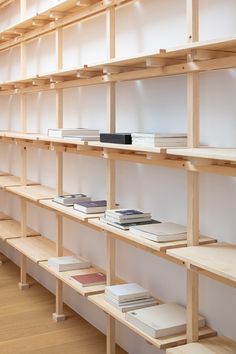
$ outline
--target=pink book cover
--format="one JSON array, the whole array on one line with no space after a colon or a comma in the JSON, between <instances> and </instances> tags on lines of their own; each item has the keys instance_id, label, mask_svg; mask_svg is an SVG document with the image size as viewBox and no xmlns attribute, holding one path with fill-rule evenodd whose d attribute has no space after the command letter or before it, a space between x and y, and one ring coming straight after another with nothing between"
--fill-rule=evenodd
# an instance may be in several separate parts
<instances>
[{"instance_id":1,"label":"pink book cover","mask_svg":"<svg viewBox=\"0 0 236 354\"><path fill-rule=\"evenodd\" d=\"M98 284L105 284L106 282L106 276L102 273L91 273L89 274L77 275L70 277L77 281L83 286L90 286Z\"/></svg>"}]
</instances>

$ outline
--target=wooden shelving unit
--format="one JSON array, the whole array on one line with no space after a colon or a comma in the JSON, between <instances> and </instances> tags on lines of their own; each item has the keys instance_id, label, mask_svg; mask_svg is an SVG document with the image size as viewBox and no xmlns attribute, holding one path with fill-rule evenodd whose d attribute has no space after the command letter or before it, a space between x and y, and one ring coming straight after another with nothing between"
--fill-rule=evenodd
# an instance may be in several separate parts
<instances>
[{"instance_id":1,"label":"wooden shelving unit","mask_svg":"<svg viewBox=\"0 0 236 354\"><path fill-rule=\"evenodd\" d=\"M21 75L18 79L0 83L0 95L20 95L20 132L0 131L0 143L18 145L21 151L21 177L15 177L6 172L0 173L0 188L19 197L21 201L21 224L0 213L0 237L21 253L21 264L20 289L27 287L26 258L30 259L56 278L56 308L53 318L57 321L64 320L63 305L63 284L67 284L81 295L85 296L107 314L107 354L115 354L115 319L141 336L148 342L162 349L176 346L180 347L168 349L167 353L202 353L207 350L217 350L220 354L235 352L235 343L222 337L203 339L217 334L209 328L198 330L198 292L199 274L203 274L235 287L236 281L235 246L216 242L214 238L199 236L199 172L206 172L232 176L236 176L236 149L223 149L199 146L199 72L232 68L236 68L236 37L199 42L198 0L186 0L186 14L189 42L177 48L158 49L154 52L144 53L134 56L117 59L115 50L116 30L115 21L117 8L132 2L134 0L60 0L57 5L45 9L30 18L26 18L26 1L20 0L21 21L0 32L0 51L20 46ZM83 142L72 139L55 139L36 133L28 133L26 107L27 94L52 90L56 91L56 112L55 127L60 128L64 127L63 116L63 89L95 85L105 85L107 92L107 132L116 132L115 98L117 82L185 74L187 77L188 147L175 149L166 147L154 149L96 142ZM88 227L105 232L107 244L106 248L107 256L106 272L108 286L117 283L115 261L117 239L180 265L186 266L187 284L187 332L177 336L160 339L155 339L147 335L125 320L124 315L106 302L102 293L105 286L81 287L69 277L74 274L92 272L99 269L95 267L80 271L58 272L48 266L47 259L53 256L60 256L72 253L63 247L63 217L81 222ZM87 215L53 202L52 198L63 193L63 153L73 153L97 157L106 159L108 208L115 208L115 176L117 160L181 169L186 171L188 188L188 234L187 241L156 243L131 234L103 223L98 218L98 214ZM63 29L70 25L98 15L106 15L107 60L92 64L84 63L79 67L63 70ZM30 40L41 37L50 33L55 33L56 55L56 71L30 77L26 76L26 45ZM27 148L54 150L56 175L55 190L27 180ZM55 243L27 228L27 203L34 203L55 213L56 219ZM0 8L7 6L14 0L0 0Z\"/></svg>"},{"instance_id":2,"label":"wooden shelving unit","mask_svg":"<svg viewBox=\"0 0 236 354\"><path fill-rule=\"evenodd\" d=\"M186 333L173 336L164 337L159 339L156 339L148 335L144 332L140 330L135 326L127 321L125 318L125 314L115 308L106 301L104 299L104 294L95 295L89 296L89 300L108 314L129 328L136 333L143 337L148 343L152 344L160 349L164 349L178 345L184 344L187 340ZM205 338L210 337L216 335L214 331L207 327L203 327L205 328L200 329L199 334L200 338Z\"/></svg>"},{"instance_id":3,"label":"wooden shelving unit","mask_svg":"<svg viewBox=\"0 0 236 354\"><path fill-rule=\"evenodd\" d=\"M221 336L222 337L217 337L206 339L200 340L200 341L196 343L192 343L185 345L169 349L165 352L168 354L207 354L205 353L213 354L217 353L222 354L234 354L236 351L236 342L229 339Z\"/></svg>"}]
</instances>

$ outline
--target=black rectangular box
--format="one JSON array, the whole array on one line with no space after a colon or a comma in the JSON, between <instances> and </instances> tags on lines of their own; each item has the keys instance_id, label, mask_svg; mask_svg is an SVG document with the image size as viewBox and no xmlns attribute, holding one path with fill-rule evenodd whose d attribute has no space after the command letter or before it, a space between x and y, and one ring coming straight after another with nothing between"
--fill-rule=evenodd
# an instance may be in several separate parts
<instances>
[{"instance_id":1,"label":"black rectangular box","mask_svg":"<svg viewBox=\"0 0 236 354\"><path fill-rule=\"evenodd\" d=\"M131 135L130 133L100 133L100 142L110 143L125 144L132 144L132 140Z\"/></svg>"}]
</instances>

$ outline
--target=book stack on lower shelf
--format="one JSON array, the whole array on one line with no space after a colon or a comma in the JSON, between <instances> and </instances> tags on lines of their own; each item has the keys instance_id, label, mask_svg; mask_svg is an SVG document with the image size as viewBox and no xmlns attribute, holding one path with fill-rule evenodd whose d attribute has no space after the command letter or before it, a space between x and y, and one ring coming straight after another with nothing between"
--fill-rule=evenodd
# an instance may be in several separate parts
<instances>
[{"instance_id":1,"label":"book stack on lower shelf","mask_svg":"<svg viewBox=\"0 0 236 354\"><path fill-rule=\"evenodd\" d=\"M105 288L105 292L104 299L110 304L121 311L121 312L125 312L130 311L141 308L156 305L158 301L152 297L148 290L142 287L135 283L129 283L125 284L122 284L109 286Z\"/></svg>"}]
</instances>

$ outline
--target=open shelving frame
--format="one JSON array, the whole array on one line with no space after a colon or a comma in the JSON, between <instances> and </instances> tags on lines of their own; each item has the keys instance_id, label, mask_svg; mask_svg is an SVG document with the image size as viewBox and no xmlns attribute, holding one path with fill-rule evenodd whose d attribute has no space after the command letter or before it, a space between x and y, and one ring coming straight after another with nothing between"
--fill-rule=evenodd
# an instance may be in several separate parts
<instances>
[{"instance_id":1,"label":"open shelving frame","mask_svg":"<svg viewBox=\"0 0 236 354\"><path fill-rule=\"evenodd\" d=\"M186 343L196 342L200 338L215 336L215 332L208 328L198 330L198 295L199 273L225 282L233 286L236 279L223 274L191 257L184 257L182 253L192 249L197 251L204 248L221 249L220 244L215 244L215 239L199 237L199 172L217 173L232 176L236 176L236 149L199 148L199 73L204 71L224 69L236 67L236 37L199 43L198 33L199 19L198 0L186 0L186 15L188 27L188 43L178 48L161 49L151 53L142 53L136 56L120 59L116 59L115 46L115 26L116 8L130 3L134 0L62 0L55 6L26 19L26 0L21 0L20 4L22 21L0 32L0 52L20 45L21 79L0 83L0 95L20 95L21 132L0 132L0 143L17 144L21 150L21 174L20 179L10 175L0 177L0 185L3 189L20 197L21 203L21 237L5 240L21 253L21 271L19 287L23 289L27 287L26 259L29 258L56 277L56 308L53 318L57 321L64 320L63 305L63 282L94 303L107 313L107 354L115 354L115 320L121 322L143 337L152 344L163 349ZM55 139L40 135L27 133L26 99L28 93L56 90L56 118L55 127L63 128L63 89L74 87L106 84L107 96L107 132L116 132L116 114L115 110L116 82L187 74L188 147L184 149L158 148L141 148L116 144L107 144L96 142L85 142L63 139ZM115 266L116 240L121 240L178 264L187 266L187 333L156 341L125 321L124 317L103 300L104 286L90 287L86 290L71 281L71 272L59 273L48 266L47 259L52 256L61 256L69 252L63 248L63 217L76 220L92 228L105 231L107 242L107 258L106 263L107 285L117 283ZM105 158L107 163L107 200L108 208L115 208L115 160L121 160L186 170L188 183L188 234L187 241L170 242L162 244L154 243L102 223L95 215L87 216L52 202L52 198L63 193L63 156L65 152ZM63 28L100 14L106 14L107 60L101 63L87 64L67 70L63 70ZM57 66L55 72L26 78L26 45L30 40L55 32ZM27 149L30 147L54 151L56 156L56 189L52 190L33 182L27 180ZM27 237L27 202L35 203L56 213L56 239L54 243L41 236L34 235ZM0 7L7 6L13 0L0 1ZM7 177L6 182L1 185L1 177ZM90 268L86 273L98 268Z\"/></svg>"}]
</instances>

